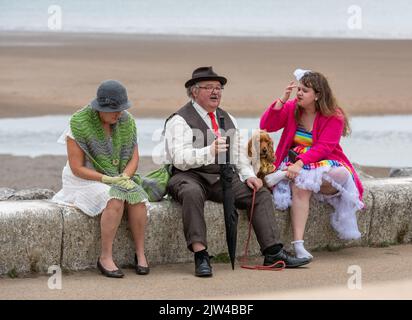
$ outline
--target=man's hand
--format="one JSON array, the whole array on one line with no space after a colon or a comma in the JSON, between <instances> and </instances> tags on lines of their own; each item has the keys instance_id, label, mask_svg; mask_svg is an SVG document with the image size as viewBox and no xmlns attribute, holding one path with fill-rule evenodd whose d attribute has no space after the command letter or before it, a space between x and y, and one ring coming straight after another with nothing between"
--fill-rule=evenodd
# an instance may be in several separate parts
<instances>
[{"instance_id":1,"label":"man's hand","mask_svg":"<svg viewBox=\"0 0 412 320\"><path fill-rule=\"evenodd\" d=\"M211 145L210 147L210 151L213 156L214 156L219 153L224 152L226 152L229 146L230 145L226 144L226 137L220 137L216 139L215 139Z\"/></svg>"},{"instance_id":2,"label":"man's hand","mask_svg":"<svg viewBox=\"0 0 412 320\"><path fill-rule=\"evenodd\" d=\"M125 181L129 179L129 177L125 176L117 176L113 177L105 175L103 175L101 179L101 183L102 182L106 184L113 184L117 183L121 181Z\"/></svg>"},{"instance_id":3,"label":"man's hand","mask_svg":"<svg viewBox=\"0 0 412 320\"><path fill-rule=\"evenodd\" d=\"M249 188L254 189L257 191L263 186L263 184L262 180L256 177L251 177L247 179L246 182Z\"/></svg>"}]
</instances>

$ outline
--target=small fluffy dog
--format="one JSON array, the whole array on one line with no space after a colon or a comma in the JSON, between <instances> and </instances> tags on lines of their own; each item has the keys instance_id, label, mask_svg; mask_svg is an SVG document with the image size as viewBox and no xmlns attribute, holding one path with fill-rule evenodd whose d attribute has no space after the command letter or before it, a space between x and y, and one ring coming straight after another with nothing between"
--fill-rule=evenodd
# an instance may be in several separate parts
<instances>
[{"instance_id":1,"label":"small fluffy dog","mask_svg":"<svg viewBox=\"0 0 412 320\"><path fill-rule=\"evenodd\" d=\"M275 169L273 162L275 161L274 146L273 140L267 132L262 130L254 132L248 143L248 156L252 163L253 168L257 177L261 179L265 182L264 177L269 174L273 173Z\"/></svg>"},{"instance_id":2,"label":"small fluffy dog","mask_svg":"<svg viewBox=\"0 0 412 320\"><path fill-rule=\"evenodd\" d=\"M274 151L274 145L273 141L269 135L266 131L261 130L255 132L252 136L248 143L248 155L250 160L251 160L254 171L258 178L262 179L264 186L271 188L278 184L281 180L286 179L286 171L279 170L275 171L275 167L273 163L276 159Z\"/></svg>"}]
</instances>

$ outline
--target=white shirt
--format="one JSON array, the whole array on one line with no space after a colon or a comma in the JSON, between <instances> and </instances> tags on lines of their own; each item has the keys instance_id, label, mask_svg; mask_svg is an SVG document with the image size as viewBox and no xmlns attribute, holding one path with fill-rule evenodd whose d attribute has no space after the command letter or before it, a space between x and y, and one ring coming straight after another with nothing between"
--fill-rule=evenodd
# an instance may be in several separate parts
<instances>
[{"instance_id":1,"label":"white shirt","mask_svg":"<svg viewBox=\"0 0 412 320\"><path fill-rule=\"evenodd\" d=\"M166 142L165 149L169 159L174 166L180 170L184 171L215 163L215 158L211 153L211 145L201 148L193 148L193 131L181 115L175 115L167 122L165 130L165 138ZM239 176L242 182L246 181L249 177L256 177L247 155L247 146L244 142L239 132L236 120L229 114L230 117L236 129L232 146L233 150L233 159L230 160L236 167L239 173ZM212 122L207 111L192 100L192 105L200 116L212 131ZM214 114L217 119L215 110Z\"/></svg>"}]
</instances>

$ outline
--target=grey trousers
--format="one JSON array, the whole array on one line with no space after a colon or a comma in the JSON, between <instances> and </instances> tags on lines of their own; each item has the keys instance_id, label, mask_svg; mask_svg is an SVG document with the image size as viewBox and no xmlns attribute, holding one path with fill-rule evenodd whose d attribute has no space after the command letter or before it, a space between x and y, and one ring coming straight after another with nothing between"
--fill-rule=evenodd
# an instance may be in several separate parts
<instances>
[{"instance_id":1,"label":"grey trousers","mask_svg":"<svg viewBox=\"0 0 412 320\"><path fill-rule=\"evenodd\" d=\"M220 181L211 185L199 175L194 172L188 171L175 173L170 179L168 185L168 191L171 196L182 205L182 213L184 232L187 244L189 250L192 250L192 243L200 242L207 248L206 230L206 225L204 217L204 205L206 200L223 203L223 193ZM268 189L262 187L256 194L254 211L252 225L262 252L267 248L275 244L279 244L279 232L273 215L274 209L271 195ZM234 195L236 208L247 210L249 218L252 201L253 190L249 188L246 184L241 182L237 174L234 174L232 188Z\"/></svg>"}]
</instances>

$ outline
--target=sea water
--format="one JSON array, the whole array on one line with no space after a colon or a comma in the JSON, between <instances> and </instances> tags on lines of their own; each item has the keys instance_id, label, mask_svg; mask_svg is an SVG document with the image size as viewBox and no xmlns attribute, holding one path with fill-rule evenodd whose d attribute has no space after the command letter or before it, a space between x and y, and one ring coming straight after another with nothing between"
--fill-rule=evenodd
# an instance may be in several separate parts
<instances>
[{"instance_id":1,"label":"sea water","mask_svg":"<svg viewBox=\"0 0 412 320\"><path fill-rule=\"evenodd\" d=\"M184 0L57 0L22 0L14 1L0 0L0 30L31 31L44 31L126 33L174 35L190 35L283 37L352 38L396 39L412 39L412 1L406 0L297 0L293 1L275 0L206 0L202 1Z\"/></svg>"},{"instance_id":2,"label":"sea water","mask_svg":"<svg viewBox=\"0 0 412 320\"><path fill-rule=\"evenodd\" d=\"M381 116L355 117L351 118L352 133L349 137L341 138L341 144L350 161L369 166L402 167L412 167L412 115L403 115L401 116ZM33 157L43 155L66 155L66 146L56 142L68 125L70 116L59 116L47 116L23 118L6 118L0 119L0 154L24 155ZM135 120L138 130L139 151L141 156L154 156L157 160L164 150L162 132L165 119L149 118L140 118ZM245 144L252 133L259 127L259 118L237 118L238 125L243 137ZM279 140L281 132L272 134L276 145Z\"/></svg>"}]
</instances>

